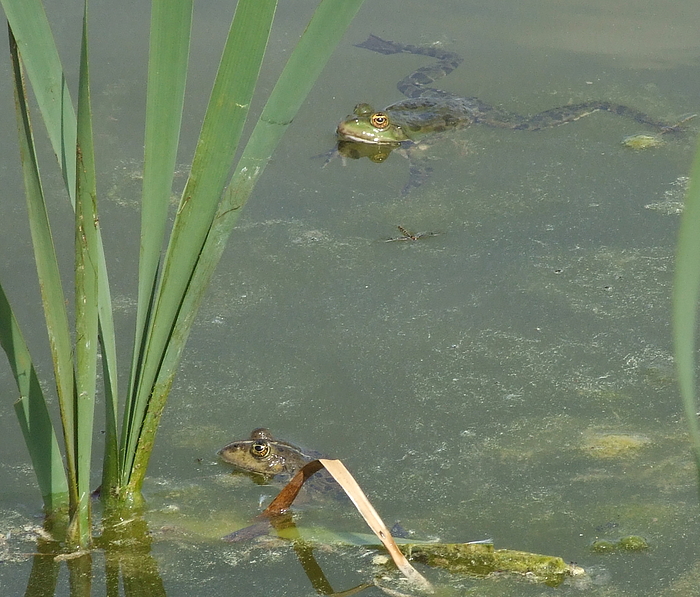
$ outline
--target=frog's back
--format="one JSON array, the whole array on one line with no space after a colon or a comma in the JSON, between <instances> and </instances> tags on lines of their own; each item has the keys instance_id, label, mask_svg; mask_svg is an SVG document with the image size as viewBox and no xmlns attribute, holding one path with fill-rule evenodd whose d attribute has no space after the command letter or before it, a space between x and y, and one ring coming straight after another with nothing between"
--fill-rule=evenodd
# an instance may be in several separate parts
<instances>
[{"instance_id":1,"label":"frog's back","mask_svg":"<svg viewBox=\"0 0 700 597\"><path fill-rule=\"evenodd\" d=\"M387 107L385 111L395 123L399 123L405 129L407 136L412 137L418 134L425 134L449 130L468 125L480 120L482 116L492 110L491 108L476 98L463 98L452 96L426 96L422 97L401 100Z\"/></svg>"}]
</instances>

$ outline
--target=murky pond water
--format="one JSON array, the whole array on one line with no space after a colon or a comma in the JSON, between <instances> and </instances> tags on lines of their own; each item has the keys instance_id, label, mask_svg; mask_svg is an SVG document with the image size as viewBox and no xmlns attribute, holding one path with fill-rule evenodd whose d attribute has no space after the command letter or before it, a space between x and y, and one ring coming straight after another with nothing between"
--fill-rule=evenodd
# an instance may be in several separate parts
<instances>
[{"instance_id":1,"label":"murky pond water","mask_svg":"<svg viewBox=\"0 0 700 597\"><path fill-rule=\"evenodd\" d=\"M460 0L368 0L287 134L234 233L195 328L163 420L146 487L155 558L168 595L314 595L291 547L233 547L218 540L257 513L259 498L275 492L233 475L215 459L216 449L262 425L277 435L344 459L388 523L398 520L417 536L455 542L492 537L496 546L561 556L592 571L587 595L696 595L700 556L697 490L673 374L670 329L670 288L678 213L699 124L660 147L635 152L620 145L625 136L646 131L641 124L599 113L565 126L532 133L475 126L445 137L428 150L433 176L406 197L400 193L408 177L408 161L395 154L383 163L315 159L334 144L334 126L361 100L379 107L401 99L395 82L429 60L411 55L381 56L353 46L371 33L410 44L438 43L465 57L463 64L435 86L524 114L590 99L628 104L668 122L700 109L698 4L689 0L631 2L529 0L515 4ZM145 16L94 4L94 96L102 176L101 220L111 267L124 363L133 319L138 220L137 206L145 64ZM16 390L4 360L0 366L0 449L1 583L5 595L23 595L31 566L32 526L40 523L40 500L11 405ZM24 322L49 388L48 363L40 320L15 149L3 142L0 169L3 182L0 274ZM192 84L182 158L185 163L194 143L230 6L211 2L198 7L198 37L193 46ZM282 3L262 86L268 90L314 2ZM318 555L337 592L371 578L371 554L358 549ZM434 580L452 584L458 593L540 595L544 589L519 581L468 580L426 571ZM360 518L338 505L301 513L300 522L363 532ZM643 535L652 547L643 553L592 553L593 540ZM14 135L12 101L7 84L0 89L2 137ZM399 234L397 227L440 234L414 242L382 242ZM76 51L69 24L51 11L69 54ZM121 26L144 39L123 45ZM580 595L580 585L567 584L555 591ZM57 197L56 217L71 218ZM61 576L59 595L68 594L66 577ZM4 81L9 71L6 57L0 64Z\"/></svg>"}]
</instances>

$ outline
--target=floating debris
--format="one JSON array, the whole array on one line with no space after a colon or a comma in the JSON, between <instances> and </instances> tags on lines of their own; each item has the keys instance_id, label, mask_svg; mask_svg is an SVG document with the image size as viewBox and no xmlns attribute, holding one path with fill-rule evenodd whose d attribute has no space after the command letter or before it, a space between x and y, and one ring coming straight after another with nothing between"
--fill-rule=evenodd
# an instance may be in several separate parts
<instances>
[{"instance_id":1,"label":"floating debris","mask_svg":"<svg viewBox=\"0 0 700 597\"><path fill-rule=\"evenodd\" d=\"M438 233L432 232L411 233L406 229L400 225L396 226L403 236L390 238L385 240L384 242L405 241L416 241L424 238L436 236L438 235Z\"/></svg>"}]
</instances>

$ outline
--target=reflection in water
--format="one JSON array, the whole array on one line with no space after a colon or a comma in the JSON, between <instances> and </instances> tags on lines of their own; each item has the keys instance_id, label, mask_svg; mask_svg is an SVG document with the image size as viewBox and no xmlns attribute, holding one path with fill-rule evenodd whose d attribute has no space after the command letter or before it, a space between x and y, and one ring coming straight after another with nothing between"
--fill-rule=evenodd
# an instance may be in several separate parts
<instances>
[{"instance_id":1,"label":"reflection in water","mask_svg":"<svg viewBox=\"0 0 700 597\"><path fill-rule=\"evenodd\" d=\"M115 512L105 518L103 534L95 541L95 547L103 551L105 559L106 596L111 597L166 597L166 590L155 559L152 554L152 540L146 520L139 514ZM47 518L44 523L44 531L38 540L24 597L52 597L57 594L57 586L61 565L65 560L69 573L70 597L90 597L92 593L93 565L92 552L65 552L66 518ZM292 539L292 547L314 590L321 595L352 595L375 585L371 582L362 583L350 589L336 593L313 554L313 546L301 538L291 518L291 513L271 519L276 530L285 530L285 538ZM264 531L269 532L269 522ZM120 583L123 589L120 593Z\"/></svg>"},{"instance_id":2,"label":"reflection in water","mask_svg":"<svg viewBox=\"0 0 700 597\"><path fill-rule=\"evenodd\" d=\"M158 571L157 564L151 553L152 540L148 531L147 524L141 513L124 520L118 511L106 516L104 531L98 542L105 552L108 597L117 597L120 573L126 597L158 597L166 595L164 585Z\"/></svg>"},{"instance_id":3,"label":"reflection in water","mask_svg":"<svg viewBox=\"0 0 700 597\"><path fill-rule=\"evenodd\" d=\"M66 528L66 519L62 517L46 517L44 524L44 534L38 538L35 554L32 561L32 567L25 594L26 597L48 597L54 594L61 562L55 557L61 552L61 542L59 538L65 536Z\"/></svg>"},{"instance_id":4,"label":"reflection in water","mask_svg":"<svg viewBox=\"0 0 700 597\"><path fill-rule=\"evenodd\" d=\"M166 597L165 587L159 573L156 561L151 554L152 540L148 531L147 523L141 515L131 512L126 519L115 513L105 518L103 534L95 541L97 548L103 550L105 559L106 597L119 597L120 578L125 597ZM56 591L61 562L65 559L69 572L70 597L90 597L93 577L91 552L65 552L66 518L58 520L48 517L44 524L44 535L38 539L25 597L52 597Z\"/></svg>"},{"instance_id":5,"label":"reflection in water","mask_svg":"<svg viewBox=\"0 0 700 597\"><path fill-rule=\"evenodd\" d=\"M375 163L382 163L387 159L393 150L401 146L399 145L387 145L389 144L375 145L353 141L339 140L337 147L337 151L340 156L344 158L359 159L366 157L371 161Z\"/></svg>"},{"instance_id":6,"label":"reflection in water","mask_svg":"<svg viewBox=\"0 0 700 597\"><path fill-rule=\"evenodd\" d=\"M292 545L295 553L306 575L315 591L321 595L349 596L360 592L367 588L374 586L374 583L362 583L350 589L340 592L335 592L318 562L313 554L313 548L310 543L302 539L291 517L283 522L281 526L279 521L273 523L276 528L282 528L286 531L285 536L293 539Z\"/></svg>"}]
</instances>

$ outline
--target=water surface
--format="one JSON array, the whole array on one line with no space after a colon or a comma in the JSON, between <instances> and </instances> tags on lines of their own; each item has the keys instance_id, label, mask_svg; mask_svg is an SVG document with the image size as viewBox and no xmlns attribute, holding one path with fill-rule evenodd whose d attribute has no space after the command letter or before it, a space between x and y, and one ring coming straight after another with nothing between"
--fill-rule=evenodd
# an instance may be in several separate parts
<instances>
[{"instance_id":1,"label":"water surface","mask_svg":"<svg viewBox=\"0 0 700 597\"><path fill-rule=\"evenodd\" d=\"M370 33L406 43L436 43L465 57L464 64L436 86L526 114L573 102L600 99L627 104L669 121L700 109L698 5L687 0L662 3L529 0L515 5L460 0L367 2L274 157L232 237L192 336L158 436L147 488L156 558L169 595L314 595L289 547L261 550L223 545L217 539L258 512L258 498L275 492L230 474L213 456L225 443L263 425L282 437L344 459L388 523L398 520L418 536L457 541L493 537L496 546L557 555L594 571L589 595L688 595L698 569L698 516L695 480L672 371L669 302L678 207L695 142L697 123L659 149L635 153L619 145L624 136L644 131L644 126L605 114L537 133L473 127L448 137L430 150L433 178L406 198L400 194L409 174L406 160L395 154L384 164L314 160L334 144L334 126L359 100L382 106L400 99L395 82L428 60L412 55L382 56L354 47ZM95 106L102 176L101 221L111 262L118 324L128 336L132 327L145 52L146 16L94 6ZM15 151L5 143L0 161L4 192L0 269L50 389L49 360L44 347ZM0 365L0 387L6 398L0 422L0 504L8 530L37 523L41 505L11 406L15 391L7 366ZM187 99L193 113L184 124L183 164L194 143L230 5L212 2L197 8L199 38L193 43L193 84ZM282 4L261 86L269 90L313 3ZM326 571L337 591L362 582L372 573L362 551L325 555ZM541 594L542 588L521 583L452 579L427 570L426 574L485 594ZM643 554L592 555L590 542L632 534L646 537L652 548ZM301 518L337 529L363 531L359 518L336 507L303 513ZM25 560L0 567L0 584L23 594L31 562ZM399 226L440 235L415 242L383 243ZM5 85L0 128L4 138L15 133L10 97ZM56 196L55 217L70 222L55 173L45 173ZM144 37L139 43L122 44L122 25ZM73 57L76 43L68 36L61 50ZM53 14L62 35L73 29ZM161 529L165 526L185 531L173 537ZM557 591L578 594L578 587L564 586ZM29 540L13 548L31 551ZM120 356L127 363L128 338Z\"/></svg>"}]
</instances>

